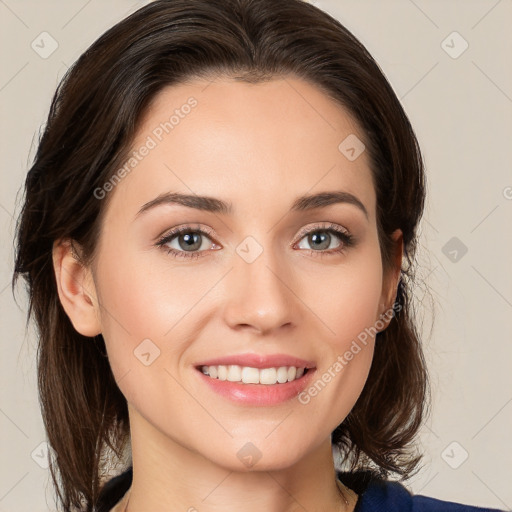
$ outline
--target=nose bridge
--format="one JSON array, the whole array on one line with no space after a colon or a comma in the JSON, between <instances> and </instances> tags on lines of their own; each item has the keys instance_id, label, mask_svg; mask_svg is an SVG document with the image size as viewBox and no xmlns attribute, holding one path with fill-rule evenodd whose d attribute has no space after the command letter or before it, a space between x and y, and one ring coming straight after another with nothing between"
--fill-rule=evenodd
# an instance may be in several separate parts
<instances>
[{"instance_id":1,"label":"nose bridge","mask_svg":"<svg viewBox=\"0 0 512 512\"><path fill-rule=\"evenodd\" d=\"M286 270L285 262L268 244L264 246L251 237L247 237L237 248L234 257L234 268L230 275L227 291L226 320L233 328L239 325L246 325L251 326L258 330L267 332L287 324L296 322L296 303L291 289L290 277L291 273Z\"/></svg>"}]
</instances>

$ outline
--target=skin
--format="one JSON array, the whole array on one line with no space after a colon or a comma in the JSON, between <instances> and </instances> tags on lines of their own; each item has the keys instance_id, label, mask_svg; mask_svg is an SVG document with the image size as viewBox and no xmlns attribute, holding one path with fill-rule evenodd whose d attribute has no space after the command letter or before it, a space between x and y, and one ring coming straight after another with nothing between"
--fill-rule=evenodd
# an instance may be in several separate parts
<instances>
[{"instance_id":1,"label":"skin","mask_svg":"<svg viewBox=\"0 0 512 512\"><path fill-rule=\"evenodd\" d=\"M338 493L329 435L351 411L365 384L373 357L374 339L369 336L367 345L306 405L295 399L273 406L238 405L214 393L200 379L194 366L203 359L243 352L263 354L286 353L314 361L320 377L366 328L373 326L395 299L402 254L401 231L395 232L396 248L393 268L384 274L376 228L376 197L366 152L351 162L337 148L350 133L364 141L364 135L349 114L316 87L290 75L259 84L239 83L227 77L167 87L156 97L142 122L132 148L140 148L154 129L192 96L199 104L137 164L110 193L94 262L88 267L73 258L67 240L54 244L54 262L60 299L75 328L85 336L103 335L114 375L129 405L134 476L127 510L269 511L278 512L298 511L353 510L358 496L345 486L348 507ZM213 230L214 237L203 236L199 258L175 258L156 243L160 235L184 224ZM163 204L136 216L142 206L167 191L205 195L233 203L232 215L201 211L175 204ZM354 194L365 206L369 218L353 204L339 203L305 212L289 212L292 202L300 195L341 190ZM307 236L297 237L303 228L325 229L332 223L351 232L357 242L340 253L320 255L344 243L333 234L328 249L317 249ZM133 354L143 339L150 339L161 353L148 367ZM263 249L259 257L249 264L235 250L250 235ZM236 453L250 441L262 455L253 467L244 466ZM170 246L185 252L177 235Z\"/></svg>"}]
</instances>

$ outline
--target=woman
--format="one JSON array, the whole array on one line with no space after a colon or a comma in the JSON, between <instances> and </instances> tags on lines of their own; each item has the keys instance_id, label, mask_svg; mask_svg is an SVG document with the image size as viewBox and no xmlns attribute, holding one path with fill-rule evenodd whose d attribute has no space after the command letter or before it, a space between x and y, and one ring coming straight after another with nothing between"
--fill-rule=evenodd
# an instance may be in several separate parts
<instances>
[{"instance_id":1,"label":"woman","mask_svg":"<svg viewBox=\"0 0 512 512\"><path fill-rule=\"evenodd\" d=\"M421 459L413 444L428 405L428 375L410 304L418 223L422 215L425 191L422 159L413 130L392 89L368 52L337 20L299 0L160 0L147 5L108 31L84 53L59 85L26 187L26 197L20 220L15 276L25 276L40 337L38 372L43 417L53 454L50 467L62 510L110 511L309 510L479 510L411 494L403 484L388 480L393 474L405 480L417 470ZM129 459L113 479L112 468L128 451ZM335 465L333 450L342 460Z\"/></svg>"}]
</instances>

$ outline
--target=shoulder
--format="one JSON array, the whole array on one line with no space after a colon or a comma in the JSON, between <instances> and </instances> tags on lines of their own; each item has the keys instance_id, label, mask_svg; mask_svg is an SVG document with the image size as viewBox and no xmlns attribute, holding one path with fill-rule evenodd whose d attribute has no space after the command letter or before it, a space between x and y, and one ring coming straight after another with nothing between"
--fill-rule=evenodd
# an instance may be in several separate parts
<instances>
[{"instance_id":1,"label":"shoulder","mask_svg":"<svg viewBox=\"0 0 512 512\"><path fill-rule=\"evenodd\" d=\"M384 512L388 511L411 512L501 512L497 509L484 508L446 501L420 495L414 495L401 483L380 478L377 474L367 471L351 473L338 472L339 479L360 496L354 512Z\"/></svg>"}]
</instances>

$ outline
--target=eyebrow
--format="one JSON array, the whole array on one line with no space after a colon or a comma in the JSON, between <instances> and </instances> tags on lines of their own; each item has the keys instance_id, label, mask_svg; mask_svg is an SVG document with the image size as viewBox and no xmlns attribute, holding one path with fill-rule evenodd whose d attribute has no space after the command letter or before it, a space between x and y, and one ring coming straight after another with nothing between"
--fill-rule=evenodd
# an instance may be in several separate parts
<instances>
[{"instance_id":1,"label":"eyebrow","mask_svg":"<svg viewBox=\"0 0 512 512\"><path fill-rule=\"evenodd\" d=\"M169 192L160 195L154 199L144 204L137 213L136 217L158 206L166 204L177 204L203 211L228 215L233 214L233 208L232 203L226 202L217 198L202 196ZM362 211L368 220L368 213L363 203L354 195L348 192L342 191L332 191L330 192L321 192L316 194L300 196L293 203L290 211L295 212L311 210L324 207L338 203L344 203L353 205Z\"/></svg>"}]
</instances>

